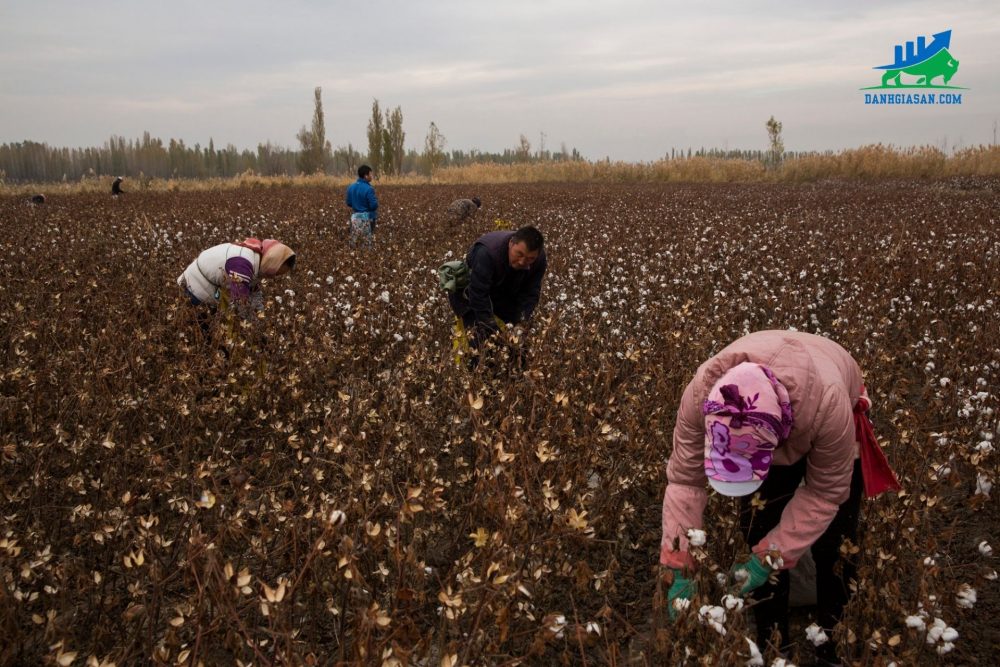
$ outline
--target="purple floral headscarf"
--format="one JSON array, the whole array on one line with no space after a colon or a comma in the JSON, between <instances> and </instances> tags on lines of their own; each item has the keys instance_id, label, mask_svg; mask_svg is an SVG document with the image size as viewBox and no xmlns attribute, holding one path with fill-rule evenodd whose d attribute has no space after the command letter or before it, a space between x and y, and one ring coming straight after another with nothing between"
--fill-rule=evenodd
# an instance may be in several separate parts
<instances>
[{"instance_id":1,"label":"purple floral headscarf","mask_svg":"<svg viewBox=\"0 0 1000 667\"><path fill-rule=\"evenodd\" d=\"M792 409L787 391L768 368L754 363L744 362L726 372L713 387L701 410L705 416L705 471L713 487L729 495L744 495L755 491L767 476L772 461L773 449L790 434L793 421Z\"/></svg>"}]
</instances>

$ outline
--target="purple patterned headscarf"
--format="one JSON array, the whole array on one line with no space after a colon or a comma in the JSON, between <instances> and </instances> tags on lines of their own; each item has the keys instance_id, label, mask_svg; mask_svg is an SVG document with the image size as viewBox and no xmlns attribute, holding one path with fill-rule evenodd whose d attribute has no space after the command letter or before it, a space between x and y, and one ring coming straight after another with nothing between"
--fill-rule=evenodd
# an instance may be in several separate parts
<instances>
[{"instance_id":1,"label":"purple patterned headscarf","mask_svg":"<svg viewBox=\"0 0 1000 667\"><path fill-rule=\"evenodd\" d=\"M702 408L705 419L705 470L711 485L725 495L736 496L746 495L756 490L767 476L775 447L789 436L793 421L790 400L786 389L768 368L751 362L744 362L729 370L716 382Z\"/></svg>"}]
</instances>

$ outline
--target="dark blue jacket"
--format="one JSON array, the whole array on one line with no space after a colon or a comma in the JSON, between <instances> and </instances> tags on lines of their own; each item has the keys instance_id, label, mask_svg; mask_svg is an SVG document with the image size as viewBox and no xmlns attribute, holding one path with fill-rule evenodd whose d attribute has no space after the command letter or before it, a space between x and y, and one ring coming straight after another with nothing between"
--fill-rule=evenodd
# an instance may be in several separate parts
<instances>
[{"instance_id":1,"label":"dark blue jacket","mask_svg":"<svg viewBox=\"0 0 1000 667\"><path fill-rule=\"evenodd\" d=\"M369 213L369 219L374 221L377 216L378 201L373 187L364 179L358 178L356 182L352 184L347 188L345 202L356 213Z\"/></svg>"},{"instance_id":2,"label":"dark blue jacket","mask_svg":"<svg viewBox=\"0 0 1000 667\"><path fill-rule=\"evenodd\" d=\"M547 260L543 249L531 267L525 270L515 270L510 266L508 251L509 241L514 232L502 231L486 233L474 243L466 258L471 273L469 286L466 292L469 306L477 325L489 333L497 331L494 315L508 323L516 323L530 318L539 300L542 281L547 267Z\"/></svg>"}]
</instances>

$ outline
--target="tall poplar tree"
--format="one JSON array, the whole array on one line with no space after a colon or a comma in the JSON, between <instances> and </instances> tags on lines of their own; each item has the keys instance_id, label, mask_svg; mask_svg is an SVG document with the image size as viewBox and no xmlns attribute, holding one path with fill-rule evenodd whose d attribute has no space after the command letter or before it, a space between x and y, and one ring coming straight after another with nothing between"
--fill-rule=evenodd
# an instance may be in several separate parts
<instances>
[{"instance_id":1,"label":"tall poplar tree","mask_svg":"<svg viewBox=\"0 0 1000 667\"><path fill-rule=\"evenodd\" d=\"M387 129L388 149L387 153L389 160L388 168L392 174L397 175L401 174L402 163L405 152L404 148L405 134L403 127L403 114L400 106L397 106L391 113L387 115Z\"/></svg>"},{"instance_id":2,"label":"tall poplar tree","mask_svg":"<svg viewBox=\"0 0 1000 667\"><path fill-rule=\"evenodd\" d=\"M424 159L426 163L431 177L433 178L433 173L443 161L444 157L444 149L446 145L446 140L443 134L439 130L434 122L432 121L425 139Z\"/></svg>"},{"instance_id":3,"label":"tall poplar tree","mask_svg":"<svg viewBox=\"0 0 1000 667\"><path fill-rule=\"evenodd\" d=\"M321 92L321 87L316 87L314 91L314 111L311 129L303 126L297 136L301 148L298 161L299 170L305 174L320 173L325 172L327 157L331 152L331 144L326 140L325 131L325 119L322 105Z\"/></svg>"},{"instance_id":4,"label":"tall poplar tree","mask_svg":"<svg viewBox=\"0 0 1000 667\"><path fill-rule=\"evenodd\" d=\"M367 134L368 138L369 156L369 164L376 172L380 171L383 152L383 140L384 126L383 117L378 100L374 98L372 108L372 115L369 121Z\"/></svg>"}]
</instances>

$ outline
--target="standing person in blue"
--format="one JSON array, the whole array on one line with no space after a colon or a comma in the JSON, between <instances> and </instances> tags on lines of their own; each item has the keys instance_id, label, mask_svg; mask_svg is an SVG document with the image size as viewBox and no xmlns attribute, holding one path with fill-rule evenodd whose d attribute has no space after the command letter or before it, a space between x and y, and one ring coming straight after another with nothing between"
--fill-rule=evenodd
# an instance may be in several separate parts
<instances>
[{"instance_id":1,"label":"standing person in blue","mask_svg":"<svg viewBox=\"0 0 1000 667\"><path fill-rule=\"evenodd\" d=\"M363 240L367 247L371 247L376 224L378 203L374 188L371 184L373 175L372 168L367 165L363 165L358 168L358 179L347 188L345 200L346 205L352 209L349 230L349 239L352 246Z\"/></svg>"},{"instance_id":2,"label":"standing person in blue","mask_svg":"<svg viewBox=\"0 0 1000 667\"><path fill-rule=\"evenodd\" d=\"M449 294L449 302L457 318L456 333L464 341L467 335L472 348L470 362L473 367L478 364L478 352L481 345L500 331L501 326L528 322L539 300L542 283L547 267L543 236L534 226L527 226L514 231L490 232L480 237L469 250L466 260L469 271L469 284L465 290Z\"/></svg>"}]
</instances>

